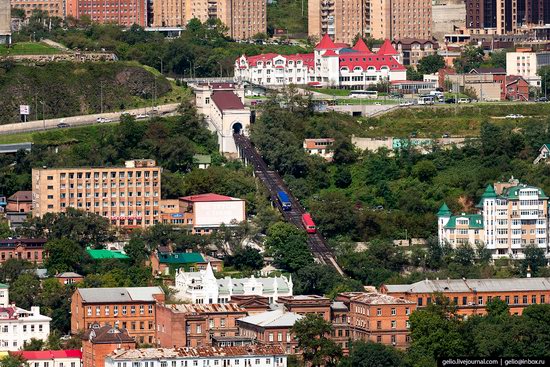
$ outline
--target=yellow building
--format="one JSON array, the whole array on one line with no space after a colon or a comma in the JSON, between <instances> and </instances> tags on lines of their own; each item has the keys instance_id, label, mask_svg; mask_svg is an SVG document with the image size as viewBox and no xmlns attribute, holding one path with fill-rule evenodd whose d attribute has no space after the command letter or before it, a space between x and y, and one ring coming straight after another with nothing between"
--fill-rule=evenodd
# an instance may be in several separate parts
<instances>
[{"instance_id":1,"label":"yellow building","mask_svg":"<svg viewBox=\"0 0 550 367\"><path fill-rule=\"evenodd\" d=\"M127 161L123 167L69 168L41 168L32 170L32 185L33 215L39 217L47 213L56 213L63 212L70 208L91 212L109 219L112 225L127 227L146 227L158 223L160 219L161 169L153 159Z\"/></svg>"}]
</instances>

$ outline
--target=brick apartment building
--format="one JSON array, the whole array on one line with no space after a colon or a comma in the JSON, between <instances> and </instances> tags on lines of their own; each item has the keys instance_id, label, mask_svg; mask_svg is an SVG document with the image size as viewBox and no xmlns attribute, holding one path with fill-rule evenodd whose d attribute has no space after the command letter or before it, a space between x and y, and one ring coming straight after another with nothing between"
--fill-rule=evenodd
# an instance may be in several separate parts
<instances>
[{"instance_id":1,"label":"brick apartment building","mask_svg":"<svg viewBox=\"0 0 550 367\"><path fill-rule=\"evenodd\" d=\"M46 239L24 239L19 238L15 239L6 239L0 240L0 264L1 264L10 259L14 259L25 260L32 263L38 264L42 264L45 258L44 247L47 241Z\"/></svg>"},{"instance_id":2,"label":"brick apartment building","mask_svg":"<svg viewBox=\"0 0 550 367\"><path fill-rule=\"evenodd\" d=\"M347 292L339 294L336 298L349 308L349 321L351 332L351 339L356 340L365 340L394 346L400 348L406 348L409 343L409 316L416 308L416 304L411 301L378 293Z\"/></svg>"},{"instance_id":3,"label":"brick apartment building","mask_svg":"<svg viewBox=\"0 0 550 367\"><path fill-rule=\"evenodd\" d=\"M142 0L120 0L116 2L110 2L95 0L65 0L65 15L74 17L75 19L79 19L84 16L88 16L94 23L113 23L124 26L129 27L135 24L145 28L148 24L147 13L147 2Z\"/></svg>"},{"instance_id":4,"label":"brick apartment building","mask_svg":"<svg viewBox=\"0 0 550 367\"><path fill-rule=\"evenodd\" d=\"M212 337L219 337L226 338L238 336L238 328L236 324L237 319L245 317L247 314L246 310L234 304L165 304L159 303L156 307L157 329L157 345L161 347L198 347L211 345Z\"/></svg>"},{"instance_id":5,"label":"brick apartment building","mask_svg":"<svg viewBox=\"0 0 550 367\"><path fill-rule=\"evenodd\" d=\"M482 314L486 313L486 305L492 298L499 298L508 304L511 314L521 315L524 308L530 305L550 303L550 278L514 278L510 279L458 279L436 280L425 280L407 285L383 285L380 290L382 293L413 302L419 309L432 303L436 294L440 293L449 298L457 306L459 314L464 315Z\"/></svg>"},{"instance_id":6,"label":"brick apartment building","mask_svg":"<svg viewBox=\"0 0 550 367\"><path fill-rule=\"evenodd\" d=\"M50 16L64 18L64 0L33 0L29 1L23 0L10 0L11 7L23 10L27 19L31 16L34 11L38 10L46 12Z\"/></svg>"},{"instance_id":7,"label":"brick apartment building","mask_svg":"<svg viewBox=\"0 0 550 367\"><path fill-rule=\"evenodd\" d=\"M161 288L157 287L135 287L133 288L77 288L71 299L71 333L75 334L80 331L89 329L94 324L109 325L128 330L128 334L140 343L154 344L155 340L156 311L155 306L157 302L164 302L165 296Z\"/></svg>"},{"instance_id":8,"label":"brick apartment building","mask_svg":"<svg viewBox=\"0 0 550 367\"><path fill-rule=\"evenodd\" d=\"M98 324L93 324L89 329L85 331L81 338L82 340L82 367L105 367L105 357L115 350L118 349L135 349L136 345L135 339L129 335L126 329L122 329L108 325L101 326Z\"/></svg>"},{"instance_id":9,"label":"brick apartment building","mask_svg":"<svg viewBox=\"0 0 550 367\"><path fill-rule=\"evenodd\" d=\"M158 223L160 219L161 179L161 168L156 166L155 160L127 160L124 167L68 168L41 168L32 170L32 201L33 215L40 217L47 213L54 213L65 212L69 207L94 213L109 219L112 225L131 228L146 227Z\"/></svg>"},{"instance_id":10,"label":"brick apartment building","mask_svg":"<svg viewBox=\"0 0 550 367\"><path fill-rule=\"evenodd\" d=\"M18 191L11 196L7 198L7 203L5 211L8 212L30 213L32 209L32 191Z\"/></svg>"}]
</instances>

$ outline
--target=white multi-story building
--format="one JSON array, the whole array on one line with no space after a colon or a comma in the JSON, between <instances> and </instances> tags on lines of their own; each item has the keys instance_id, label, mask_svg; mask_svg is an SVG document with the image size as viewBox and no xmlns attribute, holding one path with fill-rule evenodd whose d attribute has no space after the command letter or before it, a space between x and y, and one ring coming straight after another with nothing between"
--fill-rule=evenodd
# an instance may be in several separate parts
<instances>
[{"instance_id":1,"label":"white multi-story building","mask_svg":"<svg viewBox=\"0 0 550 367\"><path fill-rule=\"evenodd\" d=\"M532 86L537 87L541 87L541 79L538 73L541 67L550 65L550 51L544 52L510 52L506 53L506 71L507 75L515 75L522 76Z\"/></svg>"},{"instance_id":2,"label":"white multi-story building","mask_svg":"<svg viewBox=\"0 0 550 367\"><path fill-rule=\"evenodd\" d=\"M282 348L277 345L251 345L247 346L217 347L195 347L175 348L171 349L163 348L132 349L126 350L117 349L105 357L105 367L120 367L125 366L140 367L197 366L228 367L232 366L255 367L287 367L287 358Z\"/></svg>"},{"instance_id":3,"label":"white multi-story building","mask_svg":"<svg viewBox=\"0 0 550 367\"><path fill-rule=\"evenodd\" d=\"M352 47L341 44L335 44L328 35L325 35L312 54L281 55L272 53L253 56L242 56L236 60L234 76L236 81L245 81L255 84L266 86L283 86L292 84L331 87L362 90L381 81L395 81L406 80L406 68L401 64L399 54L392 45L390 41L386 40L377 53L372 53L361 39Z\"/></svg>"},{"instance_id":4,"label":"white multi-story building","mask_svg":"<svg viewBox=\"0 0 550 367\"><path fill-rule=\"evenodd\" d=\"M29 342L32 338L46 341L50 332L50 326L51 318L40 314L40 307L31 307L30 311L9 304L9 296L7 286L1 284L0 289L0 351L15 351L20 349L24 346L25 342Z\"/></svg>"},{"instance_id":5,"label":"white multi-story building","mask_svg":"<svg viewBox=\"0 0 550 367\"><path fill-rule=\"evenodd\" d=\"M175 297L183 301L188 301L194 304L207 304L228 303L233 295L255 295L267 297L270 303L276 302L279 296L293 296L293 283L290 275L288 278L284 276L277 277L257 278L253 276L249 278L235 278L227 277L220 279L215 278L210 262L204 270L186 272L181 269L176 273L174 290L176 291Z\"/></svg>"},{"instance_id":6,"label":"white multi-story building","mask_svg":"<svg viewBox=\"0 0 550 367\"><path fill-rule=\"evenodd\" d=\"M445 203L438 212L438 235L440 243L448 242L454 247L464 243L475 244L483 242L492 253L493 258L497 258L511 255L517 258L522 258L524 248L530 244L543 249L548 255L549 245L548 231L549 227L548 204L548 196L539 188L522 184L513 178L507 182L498 182L494 185L488 185L477 206L480 211L476 214L467 214L453 215Z\"/></svg>"}]
</instances>

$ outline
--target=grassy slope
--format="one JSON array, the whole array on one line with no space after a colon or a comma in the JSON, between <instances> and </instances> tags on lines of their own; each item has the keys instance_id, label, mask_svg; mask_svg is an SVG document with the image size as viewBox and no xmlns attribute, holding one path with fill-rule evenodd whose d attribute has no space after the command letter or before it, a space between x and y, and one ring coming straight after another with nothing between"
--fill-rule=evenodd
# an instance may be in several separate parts
<instances>
[{"instance_id":1,"label":"grassy slope","mask_svg":"<svg viewBox=\"0 0 550 367\"><path fill-rule=\"evenodd\" d=\"M272 27L275 29L283 29L289 33L307 33L307 0L306 0L279 0L272 4L268 4L267 13L268 26ZM304 11L304 15L302 18L302 1L303 1Z\"/></svg>"},{"instance_id":2,"label":"grassy slope","mask_svg":"<svg viewBox=\"0 0 550 367\"><path fill-rule=\"evenodd\" d=\"M56 54L61 52L59 50L43 43L26 42L16 43L10 48L0 44L0 56L13 55L26 55L49 54Z\"/></svg>"},{"instance_id":3,"label":"grassy slope","mask_svg":"<svg viewBox=\"0 0 550 367\"><path fill-rule=\"evenodd\" d=\"M546 120L550 114L550 104L517 103L513 104L496 103L494 104L480 104L455 107L440 107L432 108L428 107L400 109L381 116L377 118L366 119L363 123L365 130L364 137L380 137L384 136L405 137L414 132L420 137L438 137L446 133L456 136L473 137L478 136L482 121L487 121L520 127ZM517 114L522 114L527 117L523 119L506 119L502 117L512 113Z\"/></svg>"}]
</instances>

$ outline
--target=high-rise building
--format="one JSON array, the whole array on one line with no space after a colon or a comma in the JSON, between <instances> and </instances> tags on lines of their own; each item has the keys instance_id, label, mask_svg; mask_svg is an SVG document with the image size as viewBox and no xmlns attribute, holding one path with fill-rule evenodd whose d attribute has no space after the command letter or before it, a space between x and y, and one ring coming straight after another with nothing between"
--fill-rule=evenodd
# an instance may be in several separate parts
<instances>
[{"instance_id":1,"label":"high-rise building","mask_svg":"<svg viewBox=\"0 0 550 367\"><path fill-rule=\"evenodd\" d=\"M184 26L189 20L195 18L203 22L209 19L220 19L222 23L228 27L228 36L237 39L249 39L259 33L265 33L267 29L266 4L265 0L159 0L153 2L153 26L158 27Z\"/></svg>"},{"instance_id":2,"label":"high-rise building","mask_svg":"<svg viewBox=\"0 0 550 367\"><path fill-rule=\"evenodd\" d=\"M113 23L128 27L136 24L143 27L147 26L147 0L120 0L115 2L99 0L65 0L65 15L79 19L84 16L89 17L93 23Z\"/></svg>"},{"instance_id":3,"label":"high-rise building","mask_svg":"<svg viewBox=\"0 0 550 367\"><path fill-rule=\"evenodd\" d=\"M327 33L336 43L346 43L351 44L357 35L365 36L370 33L370 0L308 0L308 35L312 37L320 38Z\"/></svg>"},{"instance_id":4,"label":"high-rise building","mask_svg":"<svg viewBox=\"0 0 550 367\"><path fill-rule=\"evenodd\" d=\"M0 0L0 44L11 44L11 17L10 0Z\"/></svg>"},{"instance_id":5,"label":"high-rise building","mask_svg":"<svg viewBox=\"0 0 550 367\"><path fill-rule=\"evenodd\" d=\"M112 225L127 227L146 227L158 223L160 219L161 173L161 168L156 166L155 160L135 160L127 161L124 167L71 168L37 169L32 169L32 211L34 216L42 217L45 213L59 213L71 208L92 212L109 219Z\"/></svg>"},{"instance_id":6,"label":"high-rise building","mask_svg":"<svg viewBox=\"0 0 550 367\"><path fill-rule=\"evenodd\" d=\"M466 27L473 33L488 33L505 34L516 33L518 29L523 26L542 25L550 23L550 5L547 0L466 0Z\"/></svg>"},{"instance_id":7,"label":"high-rise building","mask_svg":"<svg viewBox=\"0 0 550 367\"><path fill-rule=\"evenodd\" d=\"M432 38L432 0L376 0L371 2L370 9L370 35L375 38L380 39L401 39L405 38L428 39Z\"/></svg>"},{"instance_id":8,"label":"high-rise building","mask_svg":"<svg viewBox=\"0 0 550 367\"><path fill-rule=\"evenodd\" d=\"M479 212L475 214L462 213L455 216L444 203L438 213L438 235L440 243L448 243L454 247L464 244L474 245L483 243L492 254L493 258L512 256L518 258L523 258L523 252L526 246L535 246L547 252L548 240L548 196L539 188L522 184L518 180L512 179L507 182L498 182L494 185L488 185L478 205Z\"/></svg>"}]
</instances>

